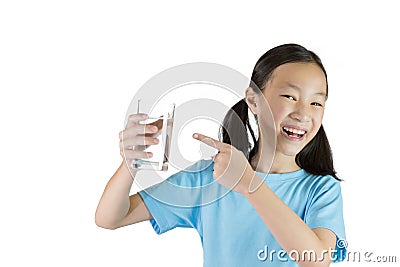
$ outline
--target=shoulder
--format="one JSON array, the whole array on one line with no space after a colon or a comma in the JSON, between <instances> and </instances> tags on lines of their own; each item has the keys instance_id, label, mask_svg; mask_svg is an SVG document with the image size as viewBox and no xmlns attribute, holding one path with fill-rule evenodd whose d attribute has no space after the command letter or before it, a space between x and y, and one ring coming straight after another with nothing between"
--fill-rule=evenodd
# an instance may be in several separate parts
<instances>
[{"instance_id":1,"label":"shoulder","mask_svg":"<svg viewBox=\"0 0 400 267\"><path fill-rule=\"evenodd\" d=\"M211 171L212 173L214 165L214 164L213 160L209 159L211 160L200 160L194 163L188 167L183 170L183 172L200 173L205 173Z\"/></svg>"},{"instance_id":2,"label":"shoulder","mask_svg":"<svg viewBox=\"0 0 400 267\"><path fill-rule=\"evenodd\" d=\"M149 203L149 196L154 200L156 200L158 204L163 203L168 206L172 206L184 208L201 206L203 203L203 186L209 184L213 181L213 162L211 163L205 160L201 160L178 172L172 175L164 181L160 183L145 189L142 191L141 195L144 195Z\"/></svg>"},{"instance_id":3,"label":"shoulder","mask_svg":"<svg viewBox=\"0 0 400 267\"><path fill-rule=\"evenodd\" d=\"M319 187L327 187L336 186L340 187L340 181L330 175L320 175L312 174L304 170L303 171L302 176L302 180L306 181L310 186L321 188Z\"/></svg>"},{"instance_id":4,"label":"shoulder","mask_svg":"<svg viewBox=\"0 0 400 267\"><path fill-rule=\"evenodd\" d=\"M316 175L305 172L308 185L309 185L309 198L314 200L319 197L323 195L330 195L333 197L339 197L341 194L341 186L340 181L334 178L333 176L329 175Z\"/></svg>"},{"instance_id":5,"label":"shoulder","mask_svg":"<svg viewBox=\"0 0 400 267\"><path fill-rule=\"evenodd\" d=\"M201 160L196 162L188 167L170 176L167 180L170 183L181 186L189 187L193 187L202 186L211 183L213 180L213 172L214 162L211 160Z\"/></svg>"}]
</instances>

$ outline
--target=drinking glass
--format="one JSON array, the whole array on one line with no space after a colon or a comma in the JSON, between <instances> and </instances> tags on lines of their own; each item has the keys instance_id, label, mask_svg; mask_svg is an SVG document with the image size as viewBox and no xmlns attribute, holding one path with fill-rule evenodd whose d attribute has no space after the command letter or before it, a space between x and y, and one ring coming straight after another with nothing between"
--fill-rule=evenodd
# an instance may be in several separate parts
<instances>
[{"instance_id":1,"label":"drinking glass","mask_svg":"<svg viewBox=\"0 0 400 267\"><path fill-rule=\"evenodd\" d=\"M151 114L147 114L149 115L148 119L138 122L141 124L146 124L153 125L157 126L158 130L156 133L148 134L144 134L147 136L159 139L159 143L154 145L146 146L138 146L134 149L142 150L153 153L153 157L146 159L138 159L133 162L135 168L145 170L168 171L168 166L173 126L175 111L175 104L173 104L173 107L159 116L155 116ZM137 113L140 113L140 100L139 98L138 103Z\"/></svg>"}]
</instances>

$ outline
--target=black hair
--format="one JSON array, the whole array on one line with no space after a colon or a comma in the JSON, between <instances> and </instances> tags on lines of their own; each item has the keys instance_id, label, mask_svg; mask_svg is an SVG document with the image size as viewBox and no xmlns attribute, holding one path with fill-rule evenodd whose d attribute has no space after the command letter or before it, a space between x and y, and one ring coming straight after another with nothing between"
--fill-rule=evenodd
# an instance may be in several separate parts
<instances>
[{"instance_id":1,"label":"black hair","mask_svg":"<svg viewBox=\"0 0 400 267\"><path fill-rule=\"evenodd\" d=\"M281 65L288 63L315 63L320 67L325 75L326 81L326 96L328 96L328 88L327 75L324 67L319 57L313 52L297 44L285 44L273 48L260 57L256 64L252 73L250 86L255 92L260 93L264 90L266 85L275 69ZM223 142L230 144L242 151L250 163L258 150L258 141L250 124L248 114L248 107L244 98L232 107L225 116L220 131ZM296 156L295 160L297 165L309 173L317 175L330 175L340 181L342 180L337 177L333 164L332 151L322 124L316 135ZM249 134L255 145L251 148L249 140Z\"/></svg>"}]
</instances>

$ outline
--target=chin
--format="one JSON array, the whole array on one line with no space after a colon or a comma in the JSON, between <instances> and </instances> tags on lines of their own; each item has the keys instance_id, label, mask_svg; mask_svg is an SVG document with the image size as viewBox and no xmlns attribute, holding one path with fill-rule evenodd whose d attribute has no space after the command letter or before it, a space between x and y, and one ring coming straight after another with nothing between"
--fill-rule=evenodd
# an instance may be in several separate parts
<instances>
[{"instance_id":1,"label":"chin","mask_svg":"<svg viewBox=\"0 0 400 267\"><path fill-rule=\"evenodd\" d=\"M281 154L289 157L293 157L297 155L305 146L307 144L306 140L303 140L303 142L286 142L288 141L284 139L280 141L278 136L277 143L276 152L281 153Z\"/></svg>"},{"instance_id":2,"label":"chin","mask_svg":"<svg viewBox=\"0 0 400 267\"><path fill-rule=\"evenodd\" d=\"M293 147L283 146L285 147L280 146L282 147L277 147L277 152L281 153L281 154L286 156L289 157L294 157L301 151L303 147L299 148L300 147Z\"/></svg>"}]
</instances>

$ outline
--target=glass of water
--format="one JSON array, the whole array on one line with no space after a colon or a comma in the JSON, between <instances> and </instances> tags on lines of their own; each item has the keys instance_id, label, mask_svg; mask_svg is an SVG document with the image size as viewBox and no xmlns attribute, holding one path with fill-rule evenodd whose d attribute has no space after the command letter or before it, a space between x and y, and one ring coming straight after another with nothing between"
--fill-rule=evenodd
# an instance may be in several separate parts
<instances>
[{"instance_id":1,"label":"glass of water","mask_svg":"<svg viewBox=\"0 0 400 267\"><path fill-rule=\"evenodd\" d=\"M168 170L168 166L173 126L175 111L175 104L173 104L173 107L158 116L149 115L148 119L138 122L141 124L146 124L153 125L157 126L158 130L156 133L149 134L145 134L145 136L156 138L160 141L156 144L149 146L138 146L134 149L142 150L153 153L153 157L144 159L138 159L133 162L133 167L137 169L147 170L166 171ZM140 100L138 100L138 104L137 113L140 113Z\"/></svg>"}]
</instances>

